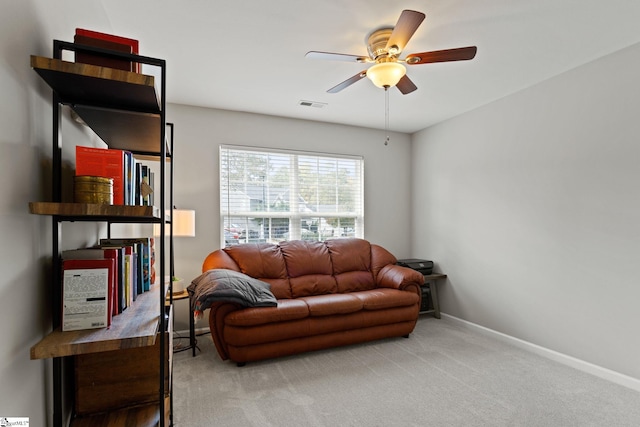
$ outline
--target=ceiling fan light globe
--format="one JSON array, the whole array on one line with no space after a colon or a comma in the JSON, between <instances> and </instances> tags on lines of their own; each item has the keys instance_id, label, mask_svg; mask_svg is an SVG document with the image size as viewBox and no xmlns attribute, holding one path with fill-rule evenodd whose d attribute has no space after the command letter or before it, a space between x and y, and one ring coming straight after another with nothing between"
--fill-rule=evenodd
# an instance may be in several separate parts
<instances>
[{"instance_id":1,"label":"ceiling fan light globe","mask_svg":"<svg viewBox=\"0 0 640 427\"><path fill-rule=\"evenodd\" d=\"M402 64L395 62L382 62L374 65L368 69L366 75L376 86L382 88L395 86L406 73L406 69Z\"/></svg>"}]
</instances>

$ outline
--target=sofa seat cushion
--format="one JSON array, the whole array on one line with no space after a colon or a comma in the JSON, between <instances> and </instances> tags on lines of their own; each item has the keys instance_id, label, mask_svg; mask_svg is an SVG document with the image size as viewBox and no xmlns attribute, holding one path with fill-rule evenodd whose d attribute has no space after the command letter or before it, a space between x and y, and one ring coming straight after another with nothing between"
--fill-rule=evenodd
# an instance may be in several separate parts
<instances>
[{"instance_id":1,"label":"sofa seat cushion","mask_svg":"<svg viewBox=\"0 0 640 427\"><path fill-rule=\"evenodd\" d=\"M417 294L389 288L379 288L377 289L350 293L352 296L360 300L365 310L378 310L404 306L409 306L417 304L419 301L419 297Z\"/></svg>"},{"instance_id":2,"label":"sofa seat cushion","mask_svg":"<svg viewBox=\"0 0 640 427\"><path fill-rule=\"evenodd\" d=\"M230 346L234 346L236 350L241 347L251 347L256 348L263 344L291 340L306 339L313 336L325 336L336 333L347 333L358 330L366 335L369 328L386 327L386 325L401 324L405 322L415 322L417 307L407 306L375 311L361 310L357 312L342 315L309 317L289 322L283 322L276 325L268 324L246 327L226 325L224 329L225 342Z\"/></svg>"},{"instance_id":3,"label":"sofa seat cushion","mask_svg":"<svg viewBox=\"0 0 640 427\"><path fill-rule=\"evenodd\" d=\"M246 308L229 313L225 318L226 324L237 326L252 326L271 323L276 323L290 321L305 318L309 316L309 310L307 304L303 301L295 299L278 300L277 307Z\"/></svg>"},{"instance_id":4,"label":"sofa seat cushion","mask_svg":"<svg viewBox=\"0 0 640 427\"><path fill-rule=\"evenodd\" d=\"M306 303L309 309L310 316L327 316L331 315L352 313L362 310L363 304L360 299L350 294L329 294L327 295L320 295L298 298Z\"/></svg>"}]
</instances>

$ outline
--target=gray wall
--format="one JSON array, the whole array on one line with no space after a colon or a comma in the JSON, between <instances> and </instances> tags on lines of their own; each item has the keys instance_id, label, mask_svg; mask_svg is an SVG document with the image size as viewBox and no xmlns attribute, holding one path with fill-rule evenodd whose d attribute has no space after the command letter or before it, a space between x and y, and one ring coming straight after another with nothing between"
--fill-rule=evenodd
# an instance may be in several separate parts
<instances>
[{"instance_id":1,"label":"gray wall","mask_svg":"<svg viewBox=\"0 0 640 427\"><path fill-rule=\"evenodd\" d=\"M384 146L384 131L269 116L169 104L167 120L175 124L175 190L176 208L196 210L196 238L176 238L175 262L177 275L189 281L201 273L202 262L207 254L220 247L219 177L219 145L230 144L359 155L363 155L365 160L365 238L386 248L399 258L408 257L412 235L410 211L410 172L406 165L410 163L410 136L392 133L389 146ZM187 329L187 301L179 301L176 308L176 330ZM197 327L207 327L205 320L198 323Z\"/></svg>"},{"instance_id":2,"label":"gray wall","mask_svg":"<svg viewBox=\"0 0 640 427\"><path fill-rule=\"evenodd\" d=\"M0 277L0 370L0 416L13 416L30 417L31 425L47 425L47 414L50 400L47 391L49 384L46 373L50 371L50 362L30 361L29 350L48 330L50 316L46 283L50 254L51 236L50 218L28 215L28 201L45 200L48 195L44 184L42 171L48 167L46 157L51 158L51 117L50 100L29 64L29 53L50 53L51 43L41 32L37 15L28 2L16 2L9 12L4 5L0 18L0 163L0 263L2 270Z\"/></svg>"},{"instance_id":3,"label":"gray wall","mask_svg":"<svg viewBox=\"0 0 640 427\"><path fill-rule=\"evenodd\" d=\"M640 321L638 271L640 264L640 122L637 117L640 112L640 45L635 45L478 109L422 131L413 136L414 255L432 258L450 278L441 288L442 310L448 314L629 376L640 379L640 341L637 337Z\"/></svg>"}]
</instances>

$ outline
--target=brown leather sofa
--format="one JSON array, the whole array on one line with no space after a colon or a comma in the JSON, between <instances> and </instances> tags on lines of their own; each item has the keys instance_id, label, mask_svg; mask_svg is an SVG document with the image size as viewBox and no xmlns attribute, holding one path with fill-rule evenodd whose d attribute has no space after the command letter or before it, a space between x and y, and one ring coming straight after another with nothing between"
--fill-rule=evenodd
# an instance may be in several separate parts
<instances>
[{"instance_id":1,"label":"brown leather sofa","mask_svg":"<svg viewBox=\"0 0 640 427\"><path fill-rule=\"evenodd\" d=\"M209 322L211 333L219 355L223 360L230 359L240 366L248 362L390 337L408 336L414 329L419 313L423 276L414 270L396 265L396 258L385 249L362 239L336 239L323 242L301 241L287 241L276 244L262 243L237 245L214 251L203 262L203 272L213 269L228 269L237 271L270 284L272 292L277 299L277 307L244 307L228 302L215 302L209 311Z\"/></svg>"}]
</instances>

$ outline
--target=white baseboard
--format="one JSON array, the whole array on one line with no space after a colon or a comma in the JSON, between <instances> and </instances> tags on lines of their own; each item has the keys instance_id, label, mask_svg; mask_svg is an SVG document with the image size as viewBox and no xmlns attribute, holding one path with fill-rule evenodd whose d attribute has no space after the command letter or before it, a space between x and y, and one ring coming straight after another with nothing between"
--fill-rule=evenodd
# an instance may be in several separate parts
<instances>
[{"instance_id":1,"label":"white baseboard","mask_svg":"<svg viewBox=\"0 0 640 427\"><path fill-rule=\"evenodd\" d=\"M598 377L640 392L640 380L600 366L546 348L511 336L479 325L442 312L442 317L464 327L472 329L486 335L491 336L505 342L563 364Z\"/></svg>"}]
</instances>

